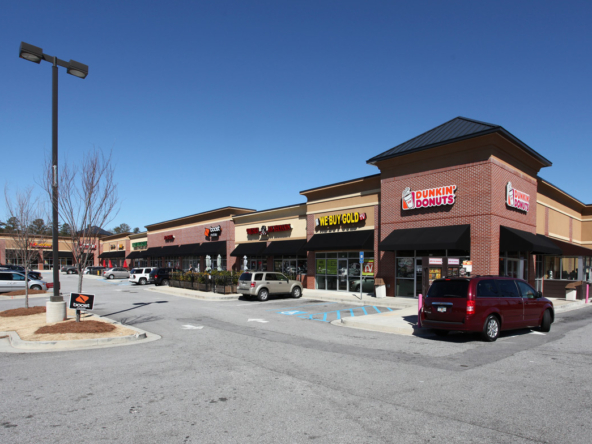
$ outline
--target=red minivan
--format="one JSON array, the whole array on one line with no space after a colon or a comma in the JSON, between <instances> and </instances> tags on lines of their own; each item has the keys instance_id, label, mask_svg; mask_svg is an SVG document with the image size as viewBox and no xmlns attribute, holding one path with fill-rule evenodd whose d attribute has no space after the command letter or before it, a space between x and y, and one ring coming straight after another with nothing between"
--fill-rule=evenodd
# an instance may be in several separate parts
<instances>
[{"instance_id":1,"label":"red minivan","mask_svg":"<svg viewBox=\"0 0 592 444\"><path fill-rule=\"evenodd\" d=\"M444 336L450 331L480 332L485 340L491 342L496 340L502 330L539 327L540 331L549 332L554 318L554 308L551 301L543 297L541 292L534 290L525 280L496 276L480 276L476 277L436 279L432 284L425 299L421 313L422 326L433 329L437 335Z\"/></svg>"}]
</instances>

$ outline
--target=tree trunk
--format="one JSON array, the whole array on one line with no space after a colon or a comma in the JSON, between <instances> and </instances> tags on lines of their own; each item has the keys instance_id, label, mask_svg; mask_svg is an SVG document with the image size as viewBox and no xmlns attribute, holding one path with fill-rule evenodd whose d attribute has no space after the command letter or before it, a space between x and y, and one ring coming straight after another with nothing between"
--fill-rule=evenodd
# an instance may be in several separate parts
<instances>
[{"instance_id":1,"label":"tree trunk","mask_svg":"<svg viewBox=\"0 0 592 444\"><path fill-rule=\"evenodd\" d=\"M25 308L28 309L29 307L29 299L28 301L29 296L29 292L28 275L28 269L25 265L25 285L26 283L25 290Z\"/></svg>"}]
</instances>

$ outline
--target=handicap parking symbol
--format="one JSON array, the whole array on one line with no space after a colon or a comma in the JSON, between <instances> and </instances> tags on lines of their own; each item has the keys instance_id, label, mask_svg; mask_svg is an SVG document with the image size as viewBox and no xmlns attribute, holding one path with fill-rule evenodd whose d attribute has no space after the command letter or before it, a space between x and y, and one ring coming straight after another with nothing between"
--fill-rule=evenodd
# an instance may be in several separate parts
<instances>
[{"instance_id":1,"label":"handicap parking symbol","mask_svg":"<svg viewBox=\"0 0 592 444\"><path fill-rule=\"evenodd\" d=\"M289 315L305 314L307 312L300 311L294 310L296 311L286 311L280 312L280 314Z\"/></svg>"}]
</instances>

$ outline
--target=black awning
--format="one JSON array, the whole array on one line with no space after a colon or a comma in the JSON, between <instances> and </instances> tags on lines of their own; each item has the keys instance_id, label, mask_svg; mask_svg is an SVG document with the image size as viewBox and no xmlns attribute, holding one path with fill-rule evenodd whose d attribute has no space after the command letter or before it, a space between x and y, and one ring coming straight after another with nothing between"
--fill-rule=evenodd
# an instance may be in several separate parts
<instances>
[{"instance_id":1,"label":"black awning","mask_svg":"<svg viewBox=\"0 0 592 444\"><path fill-rule=\"evenodd\" d=\"M145 258L146 257L160 257L162 256L161 251L162 251L162 247L151 247L144 251Z\"/></svg>"},{"instance_id":2,"label":"black awning","mask_svg":"<svg viewBox=\"0 0 592 444\"><path fill-rule=\"evenodd\" d=\"M334 233L320 234L313 235L304 248L309 251L320 250L334 250L353 249L374 250L374 230L360 230L358 231L350 231Z\"/></svg>"},{"instance_id":3,"label":"black awning","mask_svg":"<svg viewBox=\"0 0 592 444\"><path fill-rule=\"evenodd\" d=\"M539 235L516 229L503 226L500 226L500 251L528 251L532 253L547 254L554 254L559 255L563 254L561 249L548 238L542 235Z\"/></svg>"},{"instance_id":4,"label":"black awning","mask_svg":"<svg viewBox=\"0 0 592 444\"><path fill-rule=\"evenodd\" d=\"M160 255L163 256L178 256L179 254L179 246L175 245L173 246L165 246L161 248Z\"/></svg>"},{"instance_id":5,"label":"black awning","mask_svg":"<svg viewBox=\"0 0 592 444\"><path fill-rule=\"evenodd\" d=\"M306 255L306 246L307 242L304 238L299 240L277 241L272 241L268 247L263 251L262 255L273 256L287 256L302 255Z\"/></svg>"},{"instance_id":6,"label":"black awning","mask_svg":"<svg viewBox=\"0 0 592 444\"><path fill-rule=\"evenodd\" d=\"M554 239L549 239L562 250L562 254L566 256L592 256L592 249L591 249L577 245L572 244Z\"/></svg>"},{"instance_id":7,"label":"black awning","mask_svg":"<svg viewBox=\"0 0 592 444\"><path fill-rule=\"evenodd\" d=\"M181 256L192 256L197 254L195 253L201 244L199 243L195 243L193 244L187 244L179 246L179 251L176 253Z\"/></svg>"},{"instance_id":8,"label":"black awning","mask_svg":"<svg viewBox=\"0 0 592 444\"><path fill-rule=\"evenodd\" d=\"M411 250L436 250L447 249L470 250L470 225L457 225L453 226L393 230L383 241L379 243L379 250L384 251Z\"/></svg>"},{"instance_id":9,"label":"black awning","mask_svg":"<svg viewBox=\"0 0 592 444\"><path fill-rule=\"evenodd\" d=\"M238 257L247 256L257 256L262 255L267 246L267 242L251 242L247 243L239 244L230 254L230 256Z\"/></svg>"},{"instance_id":10,"label":"black awning","mask_svg":"<svg viewBox=\"0 0 592 444\"><path fill-rule=\"evenodd\" d=\"M72 258L73 260L73 253L70 251L59 251L58 254L58 258ZM51 251L43 251L43 255L44 259L49 259L53 258L53 252ZM92 257L92 255L89 256Z\"/></svg>"},{"instance_id":11,"label":"black awning","mask_svg":"<svg viewBox=\"0 0 592 444\"><path fill-rule=\"evenodd\" d=\"M129 252L131 253L126 256L126 259L134 259L147 257L146 252L146 250L142 250L144 251L135 251Z\"/></svg>"},{"instance_id":12,"label":"black awning","mask_svg":"<svg viewBox=\"0 0 592 444\"><path fill-rule=\"evenodd\" d=\"M104 259L123 258L125 258L125 251L115 251L111 252L105 252L100 254L98 258Z\"/></svg>"},{"instance_id":13,"label":"black awning","mask_svg":"<svg viewBox=\"0 0 592 444\"><path fill-rule=\"evenodd\" d=\"M203 242L195 252L195 255L200 256L204 256L208 255L212 256L216 256L219 254L225 257L226 253L226 241L217 241L213 242Z\"/></svg>"}]
</instances>

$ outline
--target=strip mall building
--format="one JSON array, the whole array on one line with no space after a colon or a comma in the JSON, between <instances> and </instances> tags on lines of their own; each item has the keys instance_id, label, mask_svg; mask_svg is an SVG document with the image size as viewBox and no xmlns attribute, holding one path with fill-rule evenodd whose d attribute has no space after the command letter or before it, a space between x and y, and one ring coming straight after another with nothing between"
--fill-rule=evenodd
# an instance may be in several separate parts
<instances>
[{"instance_id":1,"label":"strip mall building","mask_svg":"<svg viewBox=\"0 0 592 444\"><path fill-rule=\"evenodd\" d=\"M504 275L523 278L550 297L565 297L566 289L574 289L581 299L591 278L592 254L592 205L586 205L538 176L539 171L552 163L500 126L458 117L372 158L367 162L378 168L379 174L301 191L307 202L263 211L232 207L227 207L146 226L147 232L114 239L102 238L100 251L120 254L120 245L124 245L125 259L132 266L144 265L232 269L271 270L298 275L307 288L331 291L373 291L378 277L385 283L387 296L415 296L426 291L432 280L444 276L471 275ZM364 252L361 283L359 252ZM118 246L104 247L108 240Z\"/></svg>"}]
</instances>

